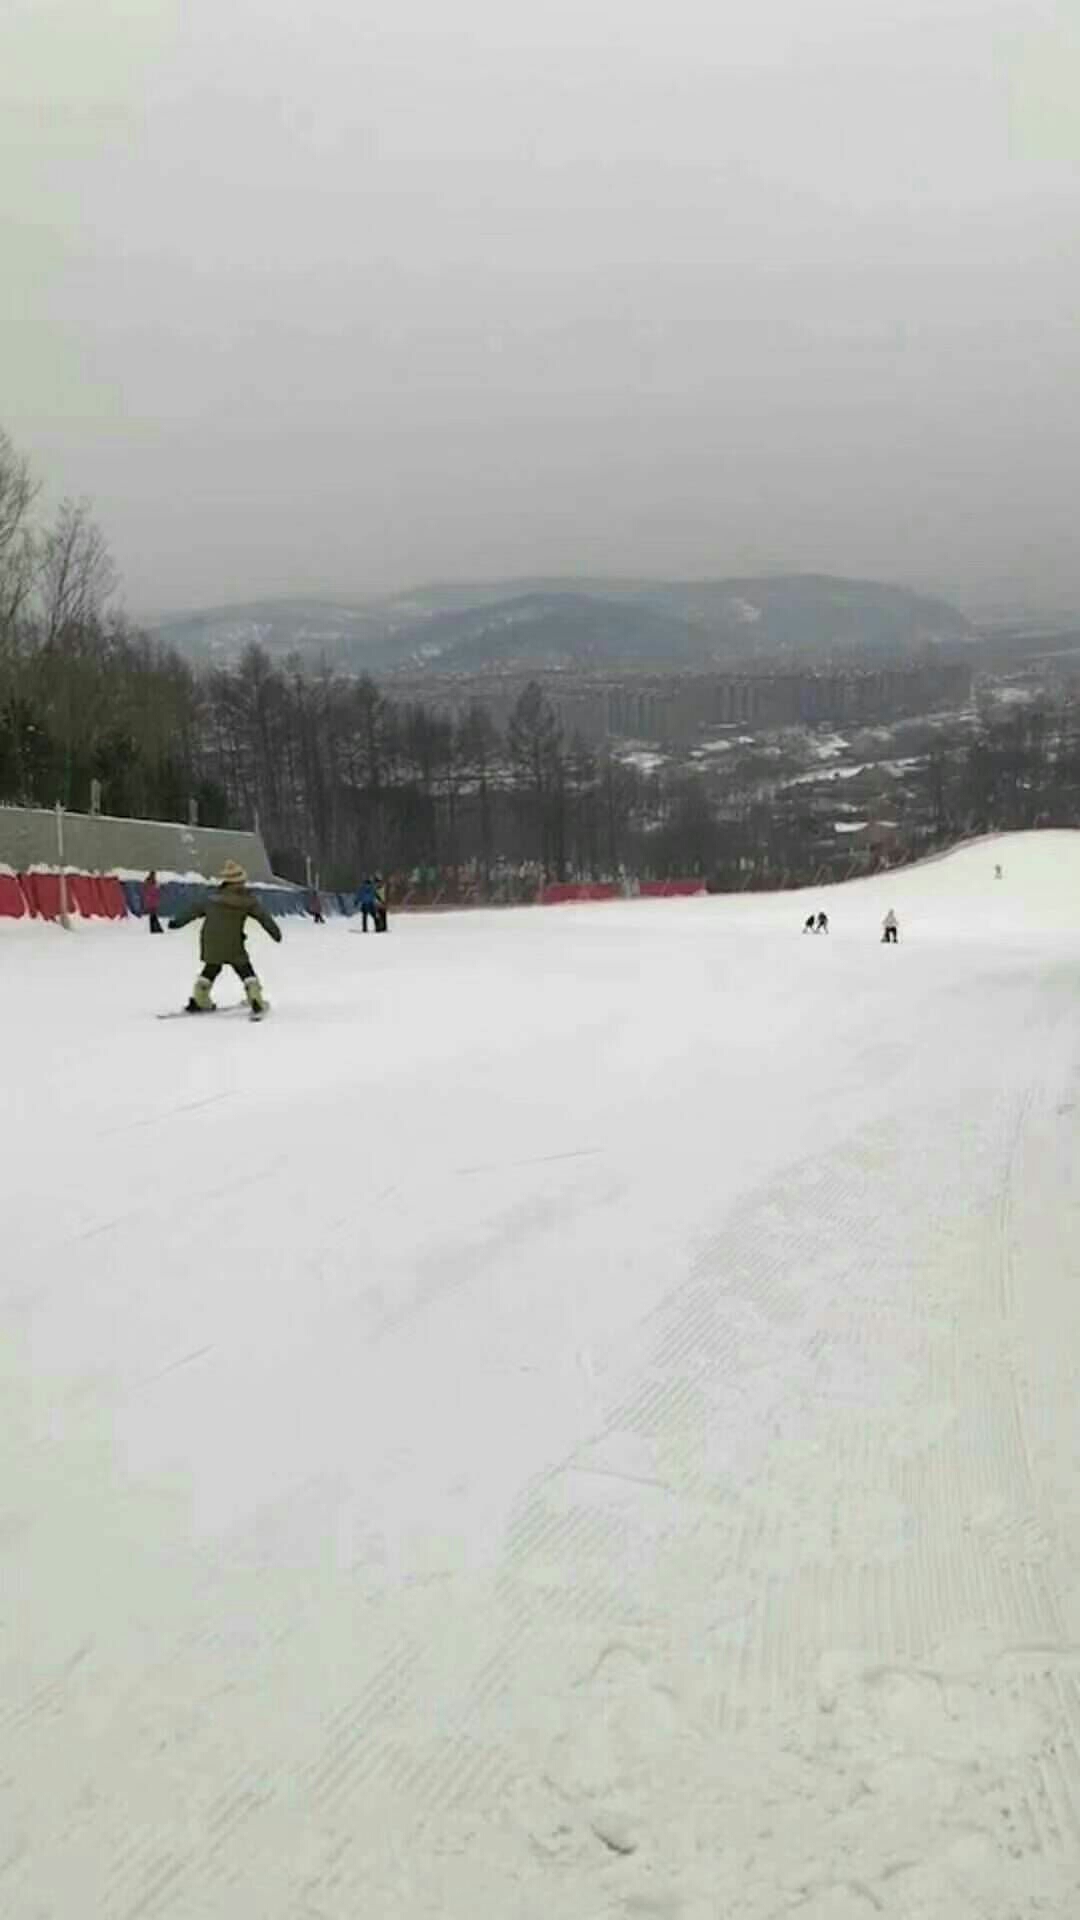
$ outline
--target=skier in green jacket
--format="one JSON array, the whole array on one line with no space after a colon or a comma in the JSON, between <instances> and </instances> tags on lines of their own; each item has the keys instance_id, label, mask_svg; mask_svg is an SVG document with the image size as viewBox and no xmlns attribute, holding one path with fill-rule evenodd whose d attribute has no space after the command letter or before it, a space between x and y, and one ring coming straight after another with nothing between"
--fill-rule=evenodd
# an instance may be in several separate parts
<instances>
[{"instance_id":1,"label":"skier in green jacket","mask_svg":"<svg viewBox=\"0 0 1080 1920\"><path fill-rule=\"evenodd\" d=\"M261 1016L269 1007L245 946L246 919L253 918L276 943L283 937L277 923L248 888L246 872L236 861L226 861L217 887L209 897L196 901L173 917L169 926L174 930L201 918L200 948L202 967L185 1010L191 1013L213 1011L212 985L224 966L230 966L242 981L253 1016Z\"/></svg>"}]
</instances>

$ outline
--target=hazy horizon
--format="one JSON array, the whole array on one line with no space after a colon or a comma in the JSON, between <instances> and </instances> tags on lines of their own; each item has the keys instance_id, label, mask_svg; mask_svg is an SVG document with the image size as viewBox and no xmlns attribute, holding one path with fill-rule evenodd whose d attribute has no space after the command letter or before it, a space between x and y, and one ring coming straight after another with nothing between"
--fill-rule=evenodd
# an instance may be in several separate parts
<instances>
[{"instance_id":1,"label":"hazy horizon","mask_svg":"<svg viewBox=\"0 0 1080 1920\"><path fill-rule=\"evenodd\" d=\"M1080 425L1080 22L1052 0L740 0L722 12L704 0L550 0L542 14L495 0L394 0L310 0L302 19L282 0L10 0L0 23L0 206L11 299L0 313L0 423L29 454L51 495L89 493L114 549L133 610L159 613L287 595L356 600L437 581L580 575L695 577L801 571L887 579L979 604L997 599L1049 606L1080 602L1072 496Z\"/></svg>"}]
</instances>

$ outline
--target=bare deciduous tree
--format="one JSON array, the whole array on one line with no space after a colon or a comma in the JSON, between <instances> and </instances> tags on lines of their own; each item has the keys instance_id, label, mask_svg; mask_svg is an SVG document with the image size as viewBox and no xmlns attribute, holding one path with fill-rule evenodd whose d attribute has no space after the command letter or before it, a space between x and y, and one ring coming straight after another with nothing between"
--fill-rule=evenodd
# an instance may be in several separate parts
<instances>
[{"instance_id":1,"label":"bare deciduous tree","mask_svg":"<svg viewBox=\"0 0 1080 1920\"><path fill-rule=\"evenodd\" d=\"M0 648L12 640L16 621L32 590L34 573L34 541L30 518L38 490L27 459L17 451L7 434L0 430Z\"/></svg>"},{"instance_id":2,"label":"bare deciduous tree","mask_svg":"<svg viewBox=\"0 0 1080 1920\"><path fill-rule=\"evenodd\" d=\"M50 646L67 633L86 630L99 624L118 585L116 569L104 533L93 518L88 501L63 500L54 523L41 540L38 583L45 643Z\"/></svg>"},{"instance_id":3,"label":"bare deciduous tree","mask_svg":"<svg viewBox=\"0 0 1080 1920\"><path fill-rule=\"evenodd\" d=\"M507 742L510 760L532 825L534 858L539 860L546 874L551 874L559 858L561 835L560 802L562 793L561 733L556 713L537 681L531 681L519 696L510 715Z\"/></svg>"}]
</instances>

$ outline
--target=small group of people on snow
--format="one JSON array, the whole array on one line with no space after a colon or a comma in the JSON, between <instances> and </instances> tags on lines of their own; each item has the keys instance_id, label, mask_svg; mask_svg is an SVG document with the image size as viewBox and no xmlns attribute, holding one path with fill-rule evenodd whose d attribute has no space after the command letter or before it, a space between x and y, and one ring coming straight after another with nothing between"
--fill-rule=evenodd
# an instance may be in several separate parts
<instances>
[{"instance_id":1,"label":"small group of people on snow","mask_svg":"<svg viewBox=\"0 0 1080 1920\"><path fill-rule=\"evenodd\" d=\"M365 877L355 895L354 904L362 918L362 931L367 933L370 918L377 933L388 931L386 885L380 874L373 877ZM325 924L320 895L316 889L309 893L308 910L316 924Z\"/></svg>"},{"instance_id":2,"label":"small group of people on snow","mask_svg":"<svg viewBox=\"0 0 1080 1920\"><path fill-rule=\"evenodd\" d=\"M278 923L248 887L247 875L238 862L227 859L214 892L183 907L168 924L175 931L199 919L202 923L200 934L201 968L184 1011L194 1014L214 1011L213 984L224 968L229 966L242 982L251 1013L257 1017L268 1011L268 1003L246 948L246 923L251 918L278 944L283 938ZM366 934L370 917L377 933L387 931L385 886L379 875L364 879L355 898ZM155 872L149 872L143 884L143 905L152 933L160 933L160 889ZM884 919L882 939L885 944L898 944L899 930L896 912L890 908ZM827 912L810 913L802 928L804 933L829 933Z\"/></svg>"},{"instance_id":3,"label":"small group of people on snow","mask_svg":"<svg viewBox=\"0 0 1080 1920\"><path fill-rule=\"evenodd\" d=\"M828 915L823 911L816 913L811 912L804 923L802 930L804 934L809 933L816 934L829 932ZM898 920L894 910L890 909L883 920L883 944L898 944Z\"/></svg>"},{"instance_id":4,"label":"small group of people on snow","mask_svg":"<svg viewBox=\"0 0 1080 1920\"><path fill-rule=\"evenodd\" d=\"M369 917L376 933L385 933L387 929L386 887L381 875L377 874L373 877L364 877L356 896L356 905L362 917L362 932L367 933Z\"/></svg>"}]
</instances>

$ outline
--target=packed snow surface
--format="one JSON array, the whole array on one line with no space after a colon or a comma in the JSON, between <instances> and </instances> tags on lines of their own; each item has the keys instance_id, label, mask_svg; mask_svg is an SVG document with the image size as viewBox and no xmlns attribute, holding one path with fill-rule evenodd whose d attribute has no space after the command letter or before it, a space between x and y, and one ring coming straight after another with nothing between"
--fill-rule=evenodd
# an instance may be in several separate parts
<instances>
[{"instance_id":1,"label":"packed snow surface","mask_svg":"<svg viewBox=\"0 0 1080 1920\"><path fill-rule=\"evenodd\" d=\"M0 1317L0 1913L10 1920L1021 1920L1080 1912L1080 835L1046 834L982 843L920 869L823 893L396 919L387 937L290 924L280 949L251 934L275 1013L155 1022L185 996L195 968L192 932L1 925L3 1246ZM832 933L800 934L808 910L825 904ZM894 905L902 941L883 947L879 922Z\"/></svg>"}]
</instances>

